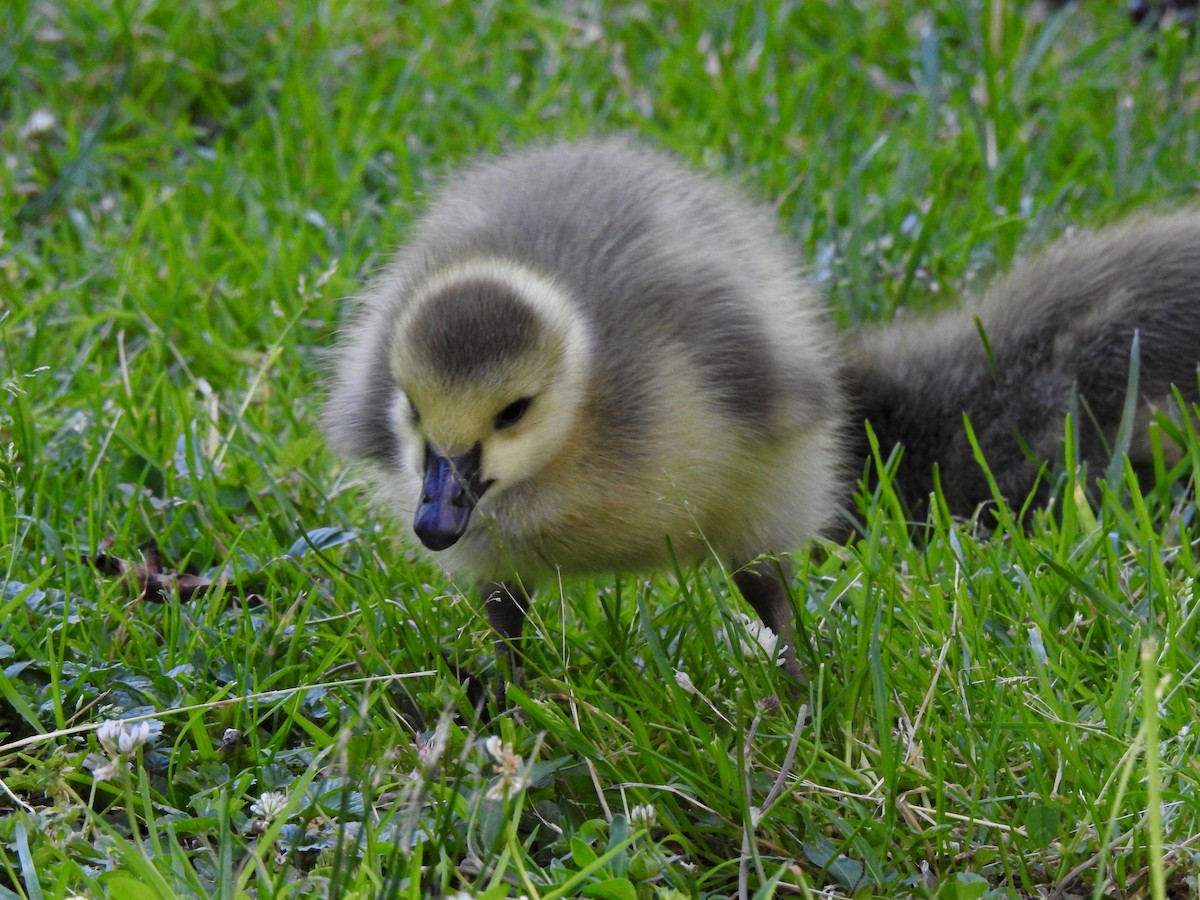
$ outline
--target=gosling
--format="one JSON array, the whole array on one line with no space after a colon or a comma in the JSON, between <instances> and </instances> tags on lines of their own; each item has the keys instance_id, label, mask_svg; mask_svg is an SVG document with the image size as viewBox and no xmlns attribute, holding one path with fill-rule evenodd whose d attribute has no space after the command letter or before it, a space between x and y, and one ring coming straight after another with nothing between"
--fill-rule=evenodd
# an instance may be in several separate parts
<instances>
[{"instance_id":1,"label":"gosling","mask_svg":"<svg viewBox=\"0 0 1200 900\"><path fill-rule=\"evenodd\" d=\"M885 454L897 445L904 450L892 485L918 517L933 491L936 471L946 506L956 516L968 516L994 498L984 470L976 461L962 419L967 414L1001 496L1010 503L1046 502L1052 483L1044 470L1063 458L1064 418L1071 411L1077 428L1076 457L1094 475L1103 473L1117 448L1116 440L1132 388L1132 426L1127 454L1136 471L1145 476L1154 471L1149 423L1156 414L1179 418L1174 388L1187 403L1197 402L1197 362L1200 358L1200 211L1186 211L1067 237L994 283L981 297L938 315L902 320L846 336L841 352L842 378L856 430L855 464L861 468L869 451L861 422L869 421ZM1160 445L1168 464L1179 460L1179 448L1166 439ZM1135 379L1130 378L1137 335Z\"/></svg>"},{"instance_id":2,"label":"gosling","mask_svg":"<svg viewBox=\"0 0 1200 900\"><path fill-rule=\"evenodd\" d=\"M618 138L533 148L470 168L450 180L412 231L409 242L359 301L341 337L324 425L335 451L372 469L377 490L449 573L477 585L504 656L520 635L533 586L562 574L650 571L715 555L729 567L738 590L780 640L784 670L801 680L793 642L791 605L777 554L793 550L828 524L844 499L846 405L822 302L802 277L793 249L776 233L772 218L728 189L657 153Z\"/></svg>"}]
</instances>

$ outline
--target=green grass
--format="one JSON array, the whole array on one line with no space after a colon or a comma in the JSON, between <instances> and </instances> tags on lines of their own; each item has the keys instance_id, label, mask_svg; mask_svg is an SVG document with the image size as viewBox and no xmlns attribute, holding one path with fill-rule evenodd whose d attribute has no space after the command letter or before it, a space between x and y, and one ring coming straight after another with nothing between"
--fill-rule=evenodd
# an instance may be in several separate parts
<instances>
[{"instance_id":1,"label":"green grass","mask_svg":"<svg viewBox=\"0 0 1200 900\"><path fill-rule=\"evenodd\" d=\"M117 897L727 896L1106 897L1188 895L1200 875L1195 508L1189 483L1200 462L1194 420L1183 436L1188 458L1152 486L1118 476L1101 492L1064 485L1051 509L958 523L934 511L914 535L886 489L859 498L860 537L801 550L795 567L811 723L770 699L781 681L762 659L739 651L738 602L716 566L662 578L567 582L537 599L521 713L475 724L456 671L487 672L490 636L478 606L395 539L402 528L364 502L358 480L327 452L317 428L321 375L340 305L387 256L441 173L476 154L541 138L628 129L738 182L776 209L844 327L950 301L1067 229L1196 201L1200 134L1197 39L1176 28L1148 35L1130 29L1119 4L1087 3L1054 16L1020 3L595 4L120 2L14 0L0 17L0 898ZM172 566L253 587L164 603L142 601L80 560L112 539L112 553L131 559L152 538ZM161 731L109 771L96 731L102 721L136 715L161 723ZM490 736L513 745L507 782L486 746ZM54 117L45 131L25 129L40 109Z\"/></svg>"}]
</instances>

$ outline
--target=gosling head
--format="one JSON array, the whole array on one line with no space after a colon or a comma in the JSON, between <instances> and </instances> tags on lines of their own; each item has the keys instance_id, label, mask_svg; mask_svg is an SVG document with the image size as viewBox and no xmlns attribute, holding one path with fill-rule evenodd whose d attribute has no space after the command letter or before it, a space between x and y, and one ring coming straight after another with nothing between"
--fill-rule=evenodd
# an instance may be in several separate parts
<instances>
[{"instance_id":1,"label":"gosling head","mask_svg":"<svg viewBox=\"0 0 1200 900\"><path fill-rule=\"evenodd\" d=\"M427 548L436 552L452 546L467 532L478 504L496 504L509 488L533 478L568 444L583 397L588 364L588 346L581 318L565 292L549 280L517 264L489 261L453 267L430 278L419 288L396 320L389 361L397 391L391 412L393 427L405 452L405 463L422 483L413 521L414 532Z\"/></svg>"}]
</instances>

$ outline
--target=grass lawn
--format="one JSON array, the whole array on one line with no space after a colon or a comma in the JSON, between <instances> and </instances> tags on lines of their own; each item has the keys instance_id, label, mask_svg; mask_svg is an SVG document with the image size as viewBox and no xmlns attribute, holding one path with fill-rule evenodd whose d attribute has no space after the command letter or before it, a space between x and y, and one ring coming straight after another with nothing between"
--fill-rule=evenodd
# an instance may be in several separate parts
<instances>
[{"instance_id":1,"label":"grass lawn","mask_svg":"<svg viewBox=\"0 0 1200 900\"><path fill-rule=\"evenodd\" d=\"M1067 230L1200 200L1200 40L1181 27L1134 31L1120 3L1085 3L1054 13L1027 2L556 3L195 0L8 0L0 21L0 898L302 897L1186 897L1200 890L1199 592L1194 491L1200 443L1189 425L1185 462L1140 488L1122 469L1066 475L1049 509L983 511L972 521L910 521L886 488L859 493L854 539L818 542L796 553L795 601L802 612L801 661L812 677L802 703L773 700L783 681L745 641L740 602L716 565L660 578L565 581L535 603L525 689L509 696L515 714L475 721L459 673L489 674L490 634L478 605L397 539L405 526L367 504L359 478L328 452L317 428L322 376L341 304L385 260L444 171L480 153L539 139L627 129L737 183L775 209L844 328L949 303ZM96 569L96 554L139 562L153 539L167 568L202 577L194 597L137 597L126 578Z\"/></svg>"}]
</instances>

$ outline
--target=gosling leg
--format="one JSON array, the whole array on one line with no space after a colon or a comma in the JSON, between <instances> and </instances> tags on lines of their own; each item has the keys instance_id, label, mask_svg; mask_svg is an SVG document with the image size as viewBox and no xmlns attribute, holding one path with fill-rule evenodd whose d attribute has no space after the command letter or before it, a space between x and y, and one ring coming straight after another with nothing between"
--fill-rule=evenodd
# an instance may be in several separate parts
<instances>
[{"instance_id":1,"label":"gosling leg","mask_svg":"<svg viewBox=\"0 0 1200 900\"><path fill-rule=\"evenodd\" d=\"M484 606L487 619L498 636L495 642L498 666L497 697L501 709L505 707L506 679L520 684L517 663L519 651L516 645L521 636L529 604L528 595L518 586L508 583L493 583L485 586L480 593L485 598Z\"/></svg>"}]
</instances>

